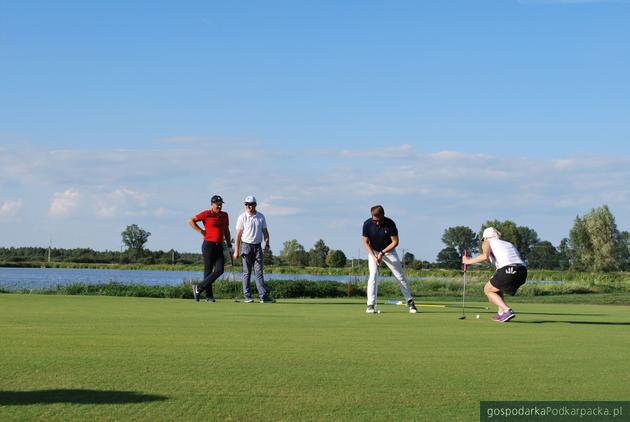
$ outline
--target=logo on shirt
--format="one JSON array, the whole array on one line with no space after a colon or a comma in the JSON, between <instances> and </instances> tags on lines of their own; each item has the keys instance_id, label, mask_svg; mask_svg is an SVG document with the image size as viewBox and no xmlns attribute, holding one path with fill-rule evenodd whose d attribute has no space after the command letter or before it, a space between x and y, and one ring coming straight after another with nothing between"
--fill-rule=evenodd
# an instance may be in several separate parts
<instances>
[{"instance_id":1,"label":"logo on shirt","mask_svg":"<svg viewBox=\"0 0 630 422\"><path fill-rule=\"evenodd\" d=\"M506 275L507 274L511 274L510 275L516 274L515 268L511 267L505 270Z\"/></svg>"}]
</instances>

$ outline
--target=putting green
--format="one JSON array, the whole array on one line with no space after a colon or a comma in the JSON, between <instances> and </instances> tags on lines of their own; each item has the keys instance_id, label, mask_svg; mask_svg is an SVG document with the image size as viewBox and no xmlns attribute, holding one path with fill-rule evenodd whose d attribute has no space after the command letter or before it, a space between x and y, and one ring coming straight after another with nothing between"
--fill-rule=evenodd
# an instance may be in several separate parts
<instances>
[{"instance_id":1,"label":"putting green","mask_svg":"<svg viewBox=\"0 0 630 422\"><path fill-rule=\"evenodd\" d=\"M352 300L282 300L273 305L235 303L227 300L209 304L193 300L0 294L0 420L320 420L479 420L479 400L626 400L630 395L630 376L627 357L630 349L630 308L621 306L515 304L516 318L508 324L491 322L492 310L484 310L481 303L472 303L466 320L461 320L457 302L417 302L448 307L422 306L418 315L409 315L403 306L380 305L381 315L366 315L363 302Z\"/></svg>"}]
</instances>

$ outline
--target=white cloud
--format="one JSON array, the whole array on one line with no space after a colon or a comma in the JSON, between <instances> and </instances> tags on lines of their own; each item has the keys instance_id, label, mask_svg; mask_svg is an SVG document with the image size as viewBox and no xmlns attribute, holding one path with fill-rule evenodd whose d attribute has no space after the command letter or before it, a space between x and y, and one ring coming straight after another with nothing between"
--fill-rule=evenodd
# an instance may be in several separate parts
<instances>
[{"instance_id":1,"label":"white cloud","mask_svg":"<svg viewBox=\"0 0 630 422\"><path fill-rule=\"evenodd\" d=\"M153 215L156 217L160 218L168 216L172 214L172 211L164 207L158 207L153 211Z\"/></svg>"},{"instance_id":2,"label":"white cloud","mask_svg":"<svg viewBox=\"0 0 630 422\"><path fill-rule=\"evenodd\" d=\"M213 148L199 148L187 144L175 149L153 149L51 150L28 147L8 149L7 153L0 155L0 184L14 184L40 186L72 185L80 188L89 187L96 189L111 189L111 186L130 185L136 183L151 183L155 180L196 180L208 177L211 170L220 177L224 172L233 171L236 166L251 172L266 164L265 161L285 157L284 153L275 151L252 143L225 143Z\"/></svg>"},{"instance_id":3,"label":"white cloud","mask_svg":"<svg viewBox=\"0 0 630 422\"><path fill-rule=\"evenodd\" d=\"M345 158L366 158L364 157L373 158L411 158L416 155L412 146L407 144L404 144L399 146L360 150L342 150L338 152L338 155Z\"/></svg>"},{"instance_id":4,"label":"white cloud","mask_svg":"<svg viewBox=\"0 0 630 422\"><path fill-rule=\"evenodd\" d=\"M134 209L138 212L137 209L145 207L149 196L145 193L139 192L124 187L120 187L109 193L102 195L94 195L95 213L98 218L109 219L116 217L122 213L131 212L129 208Z\"/></svg>"},{"instance_id":5,"label":"white cloud","mask_svg":"<svg viewBox=\"0 0 630 422\"><path fill-rule=\"evenodd\" d=\"M265 216L278 217L295 215L300 212L300 208L288 206L281 203L286 202L286 198L282 196L271 196L264 199L260 202L259 208L264 211Z\"/></svg>"},{"instance_id":6,"label":"white cloud","mask_svg":"<svg viewBox=\"0 0 630 422\"><path fill-rule=\"evenodd\" d=\"M73 187L62 192L56 192L49 208L49 216L56 218L62 218L70 215L74 209L78 208L81 195L79 191Z\"/></svg>"},{"instance_id":7,"label":"white cloud","mask_svg":"<svg viewBox=\"0 0 630 422\"><path fill-rule=\"evenodd\" d=\"M8 221L14 218L22 208L22 199L18 199L14 201L10 200L5 200L0 206L0 221Z\"/></svg>"}]
</instances>

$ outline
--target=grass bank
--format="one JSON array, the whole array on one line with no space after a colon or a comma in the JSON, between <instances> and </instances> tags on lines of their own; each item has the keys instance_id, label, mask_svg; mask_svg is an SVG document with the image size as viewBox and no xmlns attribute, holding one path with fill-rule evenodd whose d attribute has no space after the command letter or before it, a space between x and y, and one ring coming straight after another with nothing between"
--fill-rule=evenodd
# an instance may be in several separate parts
<instances>
[{"instance_id":1,"label":"grass bank","mask_svg":"<svg viewBox=\"0 0 630 422\"><path fill-rule=\"evenodd\" d=\"M0 267L25 268L57 268L80 269L105 269L138 270L183 271L190 271L203 272L202 264L185 265L178 264L174 265L158 264L153 265L135 264L74 263L64 262L0 262ZM583 272L564 270L545 270L529 269L528 279L533 280L558 281L570 281L587 282L591 281L604 282L630 282L630 272L615 272L605 273ZM264 271L269 273L286 274L339 275L366 277L368 273L366 265L355 267L332 268L282 266L266 265ZM462 270L442 269L418 269L406 268L405 272L409 277L448 278L462 278ZM488 267L476 266L469 269L468 275L471 280L488 280L494 272ZM231 265L227 263L225 267L226 272L239 272L243 267L239 264ZM380 274L386 276L391 275L387 267L383 267Z\"/></svg>"},{"instance_id":2,"label":"grass bank","mask_svg":"<svg viewBox=\"0 0 630 422\"><path fill-rule=\"evenodd\" d=\"M601 303L630 305L630 282L603 280L591 280L586 282L578 281L559 283L528 283L521 288L516 296L509 298L509 302L534 303ZM186 299L192 299L192 281L175 286L166 285L154 286L142 284L125 284L114 282L98 284L77 283L49 288L12 290L0 289L0 292L57 295L114 296ZM271 280L267 282L274 297L278 299L299 298L366 298L367 284L364 280L347 284L331 281L281 280ZM463 288L463 280L459 278L447 278L441 277L409 282L412 293L419 301L425 298L438 298L442 300L460 300ZM214 283L214 296L219 299L241 298L241 281L221 280ZM471 300L486 301L482 290L486 279L472 277L467 283L467 297ZM400 299L401 294L397 282L380 282L379 287L379 298L384 299ZM253 283L254 295L256 290Z\"/></svg>"}]
</instances>

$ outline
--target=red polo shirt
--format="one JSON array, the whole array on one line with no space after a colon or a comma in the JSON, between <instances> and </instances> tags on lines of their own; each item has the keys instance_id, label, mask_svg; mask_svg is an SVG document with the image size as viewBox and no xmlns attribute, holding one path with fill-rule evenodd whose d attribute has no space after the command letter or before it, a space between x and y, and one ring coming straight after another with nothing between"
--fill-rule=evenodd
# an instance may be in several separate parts
<instances>
[{"instance_id":1,"label":"red polo shirt","mask_svg":"<svg viewBox=\"0 0 630 422\"><path fill-rule=\"evenodd\" d=\"M206 232L204 240L219 243L224 241L224 230L229 227L229 218L227 213L222 211L218 213L211 210L205 210L195 216L196 219L203 222L204 228Z\"/></svg>"}]
</instances>

